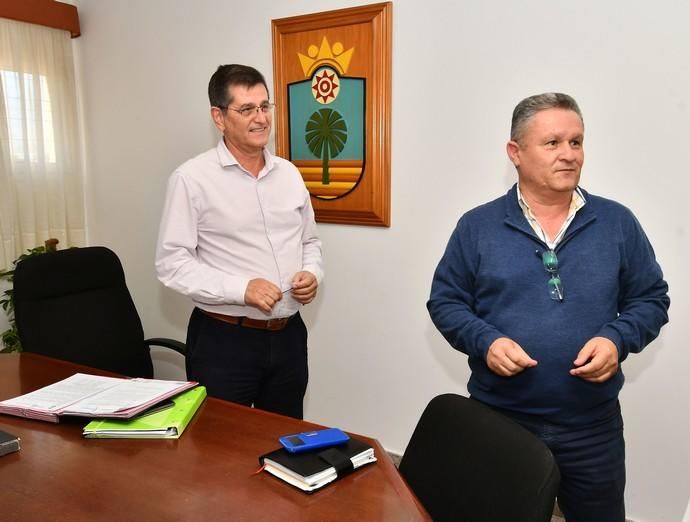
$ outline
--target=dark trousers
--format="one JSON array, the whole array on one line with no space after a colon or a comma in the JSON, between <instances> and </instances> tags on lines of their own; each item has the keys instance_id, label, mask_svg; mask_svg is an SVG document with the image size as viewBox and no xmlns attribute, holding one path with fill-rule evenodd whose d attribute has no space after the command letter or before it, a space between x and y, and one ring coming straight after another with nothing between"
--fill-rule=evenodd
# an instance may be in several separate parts
<instances>
[{"instance_id":1,"label":"dark trousers","mask_svg":"<svg viewBox=\"0 0 690 522\"><path fill-rule=\"evenodd\" d=\"M191 315L188 327L187 338L186 370L188 379L197 381L206 388L209 395L226 400L301 419L303 418L303 402L308 380L307 353L307 330L299 314L294 315L283 330L275 331L261 330L226 323L213 318L195 308Z\"/></svg>"},{"instance_id":2,"label":"dark trousers","mask_svg":"<svg viewBox=\"0 0 690 522\"><path fill-rule=\"evenodd\" d=\"M551 450L559 467L561 482L558 495L558 504L567 522L625 522L624 491L626 478L625 469L625 447L623 435L623 423L619 402L615 399L601 416L585 425L574 426L549 423L539 416L527 415L501 409L493 408L509 417L540 438Z\"/></svg>"}]
</instances>

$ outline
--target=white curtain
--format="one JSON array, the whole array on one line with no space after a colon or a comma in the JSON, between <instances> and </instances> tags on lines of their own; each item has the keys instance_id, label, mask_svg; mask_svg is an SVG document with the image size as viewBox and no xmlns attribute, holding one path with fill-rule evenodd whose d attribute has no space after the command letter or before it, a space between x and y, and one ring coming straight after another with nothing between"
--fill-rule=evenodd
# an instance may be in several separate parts
<instances>
[{"instance_id":1,"label":"white curtain","mask_svg":"<svg viewBox=\"0 0 690 522\"><path fill-rule=\"evenodd\" d=\"M57 238L60 242L59 247L83 246L85 241L85 217L83 190L81 144L78 126L74 65L69 32L0 18L0 269L10 267L13 260L28 249L43 245L46 239Z\"/></svg>"}]
</instances>

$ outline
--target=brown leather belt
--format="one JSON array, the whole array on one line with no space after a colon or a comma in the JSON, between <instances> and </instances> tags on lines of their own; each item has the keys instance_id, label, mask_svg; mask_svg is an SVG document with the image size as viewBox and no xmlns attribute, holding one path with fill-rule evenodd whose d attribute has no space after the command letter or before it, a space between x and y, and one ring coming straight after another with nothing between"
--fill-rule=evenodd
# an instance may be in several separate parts
<instances>
[{"instance_id":1,"label":"brown leather belt","mask_svg":"<svg viewBox=\"0 0 690 522\"><path fill-rule=\"evenodd\" d=\"M241 317L222 314L199 309L205 314L217 320L231 324L250 328L273 331L278 331L284 329L287 325L289 321L293 316L284 318L277 318L265 320L260 320L242 316Z\"/></svg>"}]
</instances>

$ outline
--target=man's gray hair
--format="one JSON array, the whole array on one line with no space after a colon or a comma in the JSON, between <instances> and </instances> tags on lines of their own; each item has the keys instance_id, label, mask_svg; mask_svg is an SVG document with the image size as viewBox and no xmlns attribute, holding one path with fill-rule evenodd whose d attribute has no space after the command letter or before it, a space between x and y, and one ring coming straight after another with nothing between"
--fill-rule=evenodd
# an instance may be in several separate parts
<instances>
[{"instance_id":1,"label":"man's gray hair","mask_svg":"<svg viewBox=\"0 0 690 522\"><path fill-rule=\"evenodd\" d=\"M537 112L548 109L556 108L570 110L574 111L580 118L584 125L582 114L577 103L571 96L561 93L544 93L542 94L534 95L524 99L516 106L513 112L511 127L511 140L518 142L521 140L528 125Z\"/></svg>"}]
</instances>

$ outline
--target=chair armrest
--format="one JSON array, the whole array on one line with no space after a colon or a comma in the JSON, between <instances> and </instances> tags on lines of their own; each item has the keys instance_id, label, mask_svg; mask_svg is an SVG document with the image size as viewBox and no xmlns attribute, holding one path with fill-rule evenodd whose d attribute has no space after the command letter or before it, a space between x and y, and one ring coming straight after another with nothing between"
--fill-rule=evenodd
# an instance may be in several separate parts
<instances>
[{"instance_id":1,"label":"chair armrest","mask_svg":"<svg viewBox=\"0 0 690 522\"><path fill-rule=\"evenodd\" d=\"M179 341L167 338L152 338L144 340L146 344L149 348L152 346L160 346L164 347L169 348L183 355L187 354L186 353L186 345Z\"/></svg>"}]
</instances>

